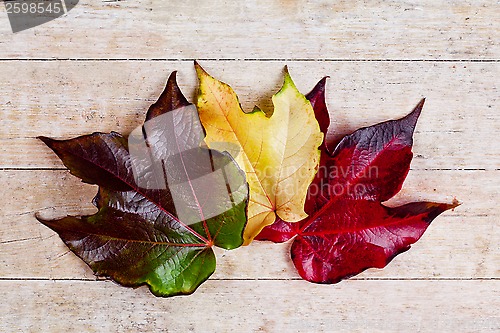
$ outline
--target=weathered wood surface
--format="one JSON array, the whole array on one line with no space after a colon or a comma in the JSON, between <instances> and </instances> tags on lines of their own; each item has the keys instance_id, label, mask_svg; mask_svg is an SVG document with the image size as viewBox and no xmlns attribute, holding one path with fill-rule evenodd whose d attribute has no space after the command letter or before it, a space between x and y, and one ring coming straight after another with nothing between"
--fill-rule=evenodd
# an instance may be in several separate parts
<instances>
[{"instance_id":1,"label":"weathered wood surface","mask_svg":"<svg viewBox=\"0 0 500 333\"><path fill-rule=\"evenodd\" d=\"M329 75L327 96L332 119L332 134L338 137L360 127L407 114L423 96L427 101L415 135L416 157L412 167L420 169L498 169L500 162L500 145L494 144L500 130L499 97L497 83L500 72L500 63L426 62L373 62L221 61L201 61L205 69L233 86L246 110L250 110L256 104L264 108L271 108L271 94L277 91L282 83L283 67L287 64L299 88L306 94L322 76ZM0 154L0 168L46 168L63 166L52 153L34 138L39 135L67 138L91 131L115 131L128 133L143 122L145 111L160 93L170 72L177 70L180 86L192 100L197 83L192 61L56 61L16 62L0 60L0 69L4 82L0 102L2 106L0 140L4 149Z\"/></svg>"},{"instance_id":2,"label":"weathered wood surface","mask_svg":"<svg viewBox=\"0 0 500 333\"><path fill-rule=\"evenodd\" d=\"M0 290L4 299L0 307L6 326L18 328L19 332L234 332L425 332L496 332L500 324L498 309L500 305L499 281L348 281L335 286L316 285L301 281L240 281L210 280L201 287L195 295L167 299L153 299L145 287L136 290L120 288L109 282L65 281L0 281Z\"/></svg>"},{"instance_id":3,"label":"weathered wood surface","mask_svg":"<svg viewBox=\"0 0 500 333\"><path fill-rule=\"evenodd\" d=\"M500 9L498 2L493 0L451 0L398 1L320 0L302 1L296 0L200 1L194 0L174 1L152 0L124 1L103 1L81 0L79 4L64 17L41 26L15 35L11 34L5 14L0 20L3 47L0 51L0 58L33 58L166 59L345 59L352 60L369 59L486 60L497 59L499 53L498 36L498 20Z\"/></svg>"},{"instance_id":4,"label":"weathered wood surface","mask_svg":"<svg viewBox=\"0 0 500 333\"><path fill-rule=\"evenodd\" d=\"M499 171L416 170L412 170L399 197L399 201L420 200L439 200L451 202L453 197L445 194L456 192L464 204L453 212L449 212L434 222L421 241L413 246L412 250L398 257L385 270L371 270L360 277L385 278L490 278L498 276L500 265L497 241L500 237L496 221L500 218L499 213L490 209L496 204L499 181L495 176ZM55 234L34 219L35 211L45 217L61 217L67 214L92 213L94 209L90 201L96 191L95 186L85 185L66 171L42 171L17 170L3 172L0 176L1 183L6 185L4 218L0 230L4 243L0 244L1 261L0 276L12 278L92 278L92 273L81 261L71 254ZM219 251L219 265L215 276L220 278L243 279L271 278L284 279L298 277L288 258L289 244L277 245L256 242L251 246L231 251ZM480 202L475 203L476 198L483 198Z\"/></svg>"},{"instance_id":5,"label":"weathered wood surface","mask_svg":"<svg viewBox=\"0 0 500 333\"><path fill-rule=\"evenodd\" d=\"M65 17L13 35L0 5L0 180L3 204L0 209L0 291L5 299L0 304L0 332L114 332L157 331L180 332L334 332L496 332L500 330L500 250L499 214L495 208L500 198L500 124L499 79L500 4L496 1L257 1L235 2L209 1L82 1ZM196 80L192 62L196 57L209 72L235 87L245 110L255 105L271 108L270 96L281 85L283 66L287 63L299 89L306 93L323 75L330 75L327 96L332 119L332 135L337 138L359 127L406 114L425 95L427 101L415 135L414 161L403 190L394 202L414 200L452 201L455 196L464 204L438 218L412 250L396 258L385 270L369 270L355 278L333 286L314 285L300 280L288 256L289 244L256 243L233 251L217 250L218 266L215 275L192 296L163 299L154 298L145 288L127 289L106 281L97 281L90 270L65 248L57 236L34 219L35 212L47 217L93 212L90 201L96 190L72 177L54 155L34 138L39 135L66 138L95 131L118 131L126 134L141 123L148 105L158 96L169 73L177 69L181 87L189 98L195 94Z\"/></svg>"}]
</instances>

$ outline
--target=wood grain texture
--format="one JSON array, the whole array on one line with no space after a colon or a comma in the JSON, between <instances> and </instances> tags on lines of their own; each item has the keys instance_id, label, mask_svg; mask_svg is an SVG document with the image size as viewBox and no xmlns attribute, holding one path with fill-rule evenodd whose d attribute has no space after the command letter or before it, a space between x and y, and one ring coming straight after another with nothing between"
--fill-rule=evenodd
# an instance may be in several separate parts
<instances>
[{"instance_id":1,"label":"wood grain texture","mask_svg":"<svg viewBox=\"0 0 500 333\"><path fill-rule=\"evenodd\" d=\"M109 282L65 281L0 281L0 291L7 302L0 303L0 311L5 315L7 327L14 327L23 332L36 332L35 327L47 332L63 332L69 330L76 332L310 332L433 332L437 331L464 332L497 332L500 325L497 310L500 305L499 281L350 281L334 286L310 284L304 281L252 281L251 292L238 292L249 287L247 281L211 281L206 282L193 296L168 299L155 298L144 288L126 289Z\"/></svg>"},{"instance_id":2,"label":"wood grain texture","mask_svg":"<svg viewBox=\"0 0 500 333\"><path fill-rule=\"evenodd\" d=\"M497 59L500 35L496 20L500 14L500 6L497 1L487 0L468 1L464 0L386 1L312 0L308 1L288 0L210 1L200 2L195 0L175 1L151 0L123 1L103 1L81 0L79 4L65 16L44 25L14 35L9 32L9 27L5 14L0 18L1 43L9 46L0 50L0 58L35 58L166 59L390 59L475 59L486 60Z\"/></svg>"},{"instance_id":3,"label":"wood grain texture","mask_svg":"<svg viewBox=\"0 0 500 333\"><path fill-rule=\"evenodd\" d=\"M245 2L177 0L100 1L83 0L65 16L38 27L12 35L4 9L0 4L0 182L3 194L0 215L0 332L386 332L496 332L500 330L500 251L499 212L495 209L500 199L499 89L500 65L500 3L491 0L357 1L250 0ZM289 258L289 243L277 245L261 241L233 251L216 250L218 265L215 274L193 296L157 299L144 288L128 289L107 281L97 281L89 268L66 248L56 234L34 220L35 212L47 217L91 213L96 209L89 203L97 188L82 183L66 171L55 155L34 137L41 135L65 139L95 131L128 133L142 123L147 108L158 96L170 71L178 70L179 84L190 100L197 86L192 60L198 58L206 70L234 87L245 110L251 110L255 104L270 110L272 94L281 86L284 65L288 65L299 90L307 93L322 76L329 75L327 96L332 122L331 138L337 139L358 128L407 114L422 96L428 99L416 130L413 166L400 194L390 204L419 200L452 201L455 196L463 205L437 218L420 241L410 251L399 256L384 270L370 269L355 278L332 286L310 284L299 278Z\"/></svg>"},{"instance_id":4,"label":"wood grain texture","mask_svg":"<svg viewBox=\"0 0 500 333\"><path fill-rule=\"evenodd\" d=\"M337 139L358 128L407 114L423 96L428 98L414 136L416 157L412 167L420 169L498 169L500 164L500 145L493 144L500 129L498 82L500 63L424 62L323 62L309 63L289 61L262 62L258 61L206 61L201 64L214 75L233 86L245 110L251 110L255 104L272 111L271 95L278 90L282 82L284 64L288 65L299 88L306 94L323 75L331 75L326 91L332 120L331 134ZM0 141L5 148L0 153L0 168L42 168L63 166L49 150L33 138L39 135L67 138L95 131L130 133L137 126L142 124L147 107L160 95L170 71L178 70L179 85L192 101L197 84L192 61L163 61L159 62L139 61L116 62L100 61L20 62L14 67L10 61L0 61L0 71L5 74L3 92L0 96Z\"/></svg>"},{"instance_id":5,"label":"wood grain texture","mask_svg":"<svg viewBox=\"0 0 500 333\"><path fill-rule=\"evenodd\" d=\"M456 178L464 175L464 171L450 170L412 170L400 194L389 203L398 204L414 200L436 200L451 202L455 191L460 194L459 199L465 203L454 211L446 213L432 224L422 240L413 246L412 250L398 257L384 270L370 270L359 277L366 278L489 278L499 276L500 259L495 241L500 238L499 229L494 227L500 215L490 209L498 200L497 190L500 186L500 180L491 181L498 171L467 171L467 177L461 177L460 183ZM0 226L0 233L3 239L0 245L1 260L0 277L56 279L62 278L93 279L92 273L83 262L70 253L57 236L49 229L38 223L34 218L35 212L48 219L67 215L90 214L96 210L89 202L96 192L96 186L82 184L66 171L38 171L21 170L0 172L0 180L8 190L4 193L7 202L1 216L4 222ZM217 251L218 267L214 277L226 279L285 279L298 277L289 259L289 244L276 245L265 242L254 242L251 246L231 251ZM478 197L484 198L480 204L473 201ZM476 181L484 185L475 187Z\"/></svg>"}]
</instances>

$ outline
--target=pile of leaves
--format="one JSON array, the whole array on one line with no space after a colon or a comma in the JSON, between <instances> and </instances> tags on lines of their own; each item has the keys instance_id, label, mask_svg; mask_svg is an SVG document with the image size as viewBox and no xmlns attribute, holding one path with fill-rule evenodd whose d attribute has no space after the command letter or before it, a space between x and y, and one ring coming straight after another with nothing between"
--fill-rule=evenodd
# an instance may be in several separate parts
<instances>
[{"instance_id":1,"label":"pile of leaves","mask_svg":"<svg viewBox=\"0 0 500 333\"><path fill-rule=\"evenodd\" d=\"M272 98L274 110L266 113L257 107L251 112L244 112L233 89L210 75L195 62L200 85L195 105L188 102L177 85L175 72L169 77L165 90L147 112L145 124L126 136L116 133L95 133L67 140L39 138L57 154L71 173L86 183L98 185L98 192L93 201L98 210L95 215L47 220L37 216L40 222L57 232L68 248L89 265L96 275L108 277L125 286L148 285L152 293L163 297L191 293L215 271L216 261L212 246L230 250L251 243L253 239L283 242L292 240L291 257L301 277L315 283L335 283L373 267L383 268L397 255L409 249L423 234L434 218L457 205L426 202L416 202L397 207L387 207L383 203L399 192L409 171L412 154L412 136L425 100L422 100L408 116L360 129L345 137L337 144L324 139L331 122L325 101L325 77L306 96L299 92L286 68L283 86Z\"/></svg>"}]
</instances>

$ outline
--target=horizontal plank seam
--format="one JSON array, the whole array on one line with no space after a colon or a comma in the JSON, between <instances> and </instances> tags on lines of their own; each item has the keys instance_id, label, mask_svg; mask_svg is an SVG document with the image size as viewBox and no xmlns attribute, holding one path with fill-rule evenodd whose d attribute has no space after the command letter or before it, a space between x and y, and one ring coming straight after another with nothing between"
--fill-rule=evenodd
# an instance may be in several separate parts
<instances>
[{"instance_id":1,"label":"horizontal plank seam","mask_svg":"<svg viewBox=\"0 0 500 333\"><path fill-rule=\"evenodd\" d=\"M42 168L44 167L36 168L25 168L21 167L13 168L10 167L6 168L0 168L0 171L65 171L69 169L61 167L59 168Z\"/></svg>"},{"instance_id":2,"label":"horizontal plank seam","mask_svg":"<svg viewBox=\"0 0 500 333\"><path fill-rule=\"evenodd\" d=\"M500 168L494 168L490 169L484 168L411 168L410 171L500 171ZM47 168L45 167L36 168L38 167L7 167L5 168L0 168L0 171L65 171L69 169L62 167Z\"/></svg>"},{"instance_id":3,"label":"horizontal plank seam","mask_svg":"<svg viewBox=\"0 0 500 333\"><path fill-rule=\"evenodd\" d=\"M459 277L453 278L417 278L419 277L399 278L395 277L393 278L374 277L370 278L350 278L351 281L500 281L500 277L469 277L463 278ZM89 278L40 278L22 277L16 278L4 277L0 277L0 282L9 281L51 281L58 282L56 281L91 282L111 281L110 279L102 278L97 278L93 279ZM212 278L211 281L304 281L303 279L299 278Z\"/></svg>"},{"instance_id":4,"label":"horizontal plank seam","mask_svg":"<svg viewBox=\"0 0 500 333\"><path fill-rule=\"evenodd\" d=\"M45 61L51 62L58 61L87 61L92 62L97 61L120 62L135 61L139 62L143 61L158 62L192 62L196 60L199 61L217 61L228 62L239 61L272 62L292 61L295 62L434 62L438 63L451 62L458 62L463 63L467 62L478 63L493 63L500 62L500 59L363 59L333 58L0 58L0 61L8 62L13 61L32 61L36 62Z\"/></svg>"}]
</instances>

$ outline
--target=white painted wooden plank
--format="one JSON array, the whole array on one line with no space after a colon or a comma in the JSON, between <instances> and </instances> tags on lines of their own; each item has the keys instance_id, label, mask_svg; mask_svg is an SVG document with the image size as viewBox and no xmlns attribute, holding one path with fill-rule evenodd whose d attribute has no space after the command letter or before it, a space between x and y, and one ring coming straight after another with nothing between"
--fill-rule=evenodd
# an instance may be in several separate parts
<instances>
[{"instance_id":1,"label":"white painted wooden plank","mask_svg":"<svg viewBox=\"0 0 500 333\"><path fill-rule=\"evenodd\" d=\"M14 219L39 211L47 217L52 217L62 214L90 213L94 209L90 202L96 191L96 187L85 184L65 170L2 170L0 174L0 180L2 184L3 195L2 216ZM494 217L498 216L498 212L492 209L498 201L500 182L497 171L428 170L411 170L405 182L401 191L395 199L388 201L395 204L416 200L421 201L426 200L452 202L455 197L464 204L451 215L468 217L488 215Z\"/></svg>"},{"instance_id":2,"label":"white painted wooden plank","mask_svg":"<svg viewBox=\"0 0 500 333\"><path fill-rule=\"evenodd\" d=\"M464 203L454 211L446 213L436 219L421 240L408 252L398 257L385 270L371 270L361 275L360 278L483 278L500 276L500 260L498 242L500 235L498 224L499 213L493 209L498 201L499 178L496 171L422 171L412 170L409 175L402 192L392 203L401 203L413 200L430 200L451 202L454 194ZM0 219L0 277L23 278L93 278L92 272L64 246L56 234L35 220L34 215L37 211L47 218L64 216L68 214L90 214L96 209L89 203L96 190L94 186L85 185L66 171L2 171L0 175L0 181L4 188L4 204ZM231 251L217 251L218 265L214 278L240 279L277 278L298 278L289 256L289 244L276 245L255 241L251 246Z\"/></svg>"},{"instance_id":3,"label":"white painted wooden plank","mask_svg":"<svg viewBox=\"0 0 500 333\"><path fill-rule=\"evenodd\" d=\"M500 130L498 83L500 63L341 62L287 62L298 87L307 93L322 76L331 75L328 85L328 102L332 118L333 135L338 138L362 126L401 116L409 112L422 96L427 96L427 102L415 135L415 159L412 168L421 169L435 168L454 169L475 168L492 170L500 169L500 146L495 138ZM191 61L167 62L102 62L60 61L54 62L0 61L0 68L5 80L0 98L0 168L19 168L62 167L56 157L33 137L40 135L67 138L96 131L116 131L127 133L142 123L145 111L160 93L170 72L178 69L180 86L191 100L197 84ZM268 62L245 61L237 62L201 62L209 72L232 85L239 95L245 110L250 110L254 104L271 109L271 95L281 84L284 61Z\"/></svg>"},{"instance_id":4,"label":"white painted wooden plank","mask_svg":"<svg viewBox=\"0 0 500 333\"><path fill-rule=\"evenodd\" d=\"M500 328L500 281L347 281L335 286L316 285L301 281L210 281L200 287L196 293L190 296L163 299L152 296L146 288L126 289L108 282L60 281L0 281L0 290L4 300L0 305L0 330L6 332L155 332L350 332L497 332Z\"/></svg>"},{"instance_id":5,"label":"white painted wooden plank","mask_svg":"<svg viewBox=\"0 0 500 333\"><path fill-rule=\"evenodd\" d=\"M81 0L79 4L65 16L35 28L12 34L2 5L0 20L0 58L212 58L328 59L498 59L500 32L498 21L500 7L495 0L467 1L432 0L420 1L333 1L321 0L299 1L251 0L240 2L180 0L95 1Z\"/></svg>"},{"instance_id":6,"label":"white painted wooden plank","mask_svg":"<svg viewBox=\"0 0 500 333\"><path fill-rule=\"evenodd\" d=\"M397 257L383 270L371 269L359 275L354 279L406 279L491 278L500 276L500 262L497 243L500 236L491 218L478 217L465 219L460 219L445 215L436 220L421 240L413 246L411 250ZM24 238L11 240L0 244L0 278L22 279L27 278L62 279L72 278L77 279L95 279L91 270L79 259L69 251L55 234L32 219L20 230L13 230L18 232L24 231ZM273 244L266 242L254 242L249 246L230 251L216 249L217 259L217 269L212 279L298 279L299 277L291 261L289 252L290 244ZM462 226L466 223L470 223L467 227Z\"/></svg>"}]
</instances>

